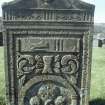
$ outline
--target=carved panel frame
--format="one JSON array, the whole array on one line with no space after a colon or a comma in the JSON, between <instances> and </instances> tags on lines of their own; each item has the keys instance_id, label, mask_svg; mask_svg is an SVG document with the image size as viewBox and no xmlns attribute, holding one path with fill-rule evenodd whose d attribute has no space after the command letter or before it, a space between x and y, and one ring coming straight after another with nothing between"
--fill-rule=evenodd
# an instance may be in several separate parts
<instances>
[{"instance_id":1,"label":"carved panel frame","mask_svg":"<svg viewBox=\"0 0 105 105\"><path fill-rule=\"evenodd\" d=\"M8 65L6 70L8 70L8 72L6 72L6 74L8 78L9 79L5 82L7 82L6 84L8 88L7 93L8 94L7 97L8 100L6 101L9 102L9 100L11 104L18 105L18 101L17 101L19 97L17 97L18 92L19 94L18 87L18 83L17 79L18 81L16 74L17 76L16 61L16 57L17 49L14 47L16 47L15 40L17 37L21 37L22 36L23 37L21 32L20 30L21 36L18 35L19 34L16 35L15 31L11 30L7 30L4 38L5 46L6 48L6 45L8 50L5 49L5 56L7 56L6 64ZM83 35L81 32L81 38L83 46L83 49L80 50L82 51L80 56L83 57L80 59L82 59L81 63L82 66L81 71L82 69L81 74L81 78L80 83L81 81L81 85L78 89L78 92L80 96L79 95L80 99L80 105L83 105L83 103L87 103L88 104L87 98L88 99L87 95L89 90L89 79L88 81L90 74L90 68L88 68L88 64L90 66L89 60L91 59L91 55L88 54L92 51L90 49L89 51L91 44L91 43L90 44L89 46L89 42L91 42L93 42L88 40L91 36L90 37L90 32L88 35L88 32L85 32ZM70 38L74 36L73 35L69 35ZM34 35L33 35L34 37L36 36ZM24 33L23 35L25 35ZM74 38L76 38L75 36ZM82 46L81 47L82 49ZM23 89L24 91L24 88Z\"/></svg>"}]
</instances>

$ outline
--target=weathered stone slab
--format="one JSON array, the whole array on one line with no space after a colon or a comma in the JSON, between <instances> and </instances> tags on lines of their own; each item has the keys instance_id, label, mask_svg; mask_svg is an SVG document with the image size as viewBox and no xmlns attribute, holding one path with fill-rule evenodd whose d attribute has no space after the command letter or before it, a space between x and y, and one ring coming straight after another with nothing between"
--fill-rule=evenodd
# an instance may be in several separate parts
<instances>
[{"instance_id":1,"label":"weathered stone slab","mask_svg":"<svg viewBox=\"0 0 105 105\"><path fill-rule=\"evenodd\" d=\"M83 2L78 0L17 0L3 5L3 19L4 17L3 23L5 31L4 32L5 59L6 71L6 84L7 92L6 90L7 100L7 105L88 105L89 98L90 80L91 60L92 38L92 33L91 35L93 25L94 11L94 6Z\"/></svg>"}]
</instances>

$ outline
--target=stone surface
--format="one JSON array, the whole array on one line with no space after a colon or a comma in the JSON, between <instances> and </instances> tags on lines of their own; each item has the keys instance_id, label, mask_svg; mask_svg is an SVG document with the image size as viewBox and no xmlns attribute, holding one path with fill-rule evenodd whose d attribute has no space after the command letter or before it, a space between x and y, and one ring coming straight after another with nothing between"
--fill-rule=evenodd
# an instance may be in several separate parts
<instances>
[{"instance_id":1,"label":"stone surface","mask_svg":"<svg viewBox=\"0 0 105 105\"><path fill-rule=\"evenodd\" d=\"M94 10L94 6L83 2L78 0L16 0L9 3L5 3L2 8L3 8L3 12L4 38L5 54L6 76L6 85L7 105L88 105L90 84L90 76L91 60L92 38L92 34L91 34L93 27Z\"/></svg>"}]
</instances>

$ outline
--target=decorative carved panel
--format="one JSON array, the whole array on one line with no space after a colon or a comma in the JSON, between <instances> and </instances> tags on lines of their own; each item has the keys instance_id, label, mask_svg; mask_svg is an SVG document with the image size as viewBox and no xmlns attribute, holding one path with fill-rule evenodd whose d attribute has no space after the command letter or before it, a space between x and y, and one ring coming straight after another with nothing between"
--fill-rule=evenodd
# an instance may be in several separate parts
<instances>
[{"instance_id":1,"label":"decorative carved panel","mask_svg":"<svg viewBox=\"0 0 105 105\"><path fill-rule=\"evenodd\" d=\"M77 39L73 38L52 38L54 37L50 38L50 37L48 38L44 37L46 38L36 37L38 38L34 37L30 37L32 38L26 37L28 38L21 38L17 39L17 43L19 47L20 46L21 47L17 48L20 52L40 52L38 51L47 52L79 52L80 50L80 38Z\"/></svg>"},{"instance_id":2,"label":"decorative carved panel","mask_svg":"<svg viewBox=\"0 0 105 105\"><path fill-rule=\"evenodd\" d=\"M92 37L91 33L93 25L93 18L94 6L77 0L17 0L3 5L3 16L4 20L3 22L5 30L4 33L5 58L6 70L7 102L8 105L88 105L89 90L90 86L90 75L91 59Z\"/></svg>"}]
</instances>

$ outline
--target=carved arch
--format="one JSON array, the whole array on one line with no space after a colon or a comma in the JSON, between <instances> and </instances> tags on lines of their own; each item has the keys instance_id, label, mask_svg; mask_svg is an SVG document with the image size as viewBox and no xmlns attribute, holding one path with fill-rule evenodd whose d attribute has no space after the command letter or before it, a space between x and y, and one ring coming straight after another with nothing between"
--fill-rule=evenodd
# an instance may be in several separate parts
<instances>
[{"instance_id":1,"label":"carved arch","mask_svg":"<svg viewBox=\"0 0 105 105\"><path fill-rule=\"evenodd\" d=\"M69 89L73 97L74 96L78 96L79 95L79 91L73 88L76 86L73 87L73 85L68 83L67 81L60 76L47 76L47 77L46 79L46 75L44 76L37 76L28 81L26 85L25 83L25 86L23 86L19 93L19 100L18 100L20 104L20 105L24 105L24 97L25 97L28 90L31 89L32 86L35 85L36 85L41 82L49 81L53 83L56 83L54 82L58 83L63 84L61 85L65 86L66 89Z\"/></svg>"}]
</instances>

